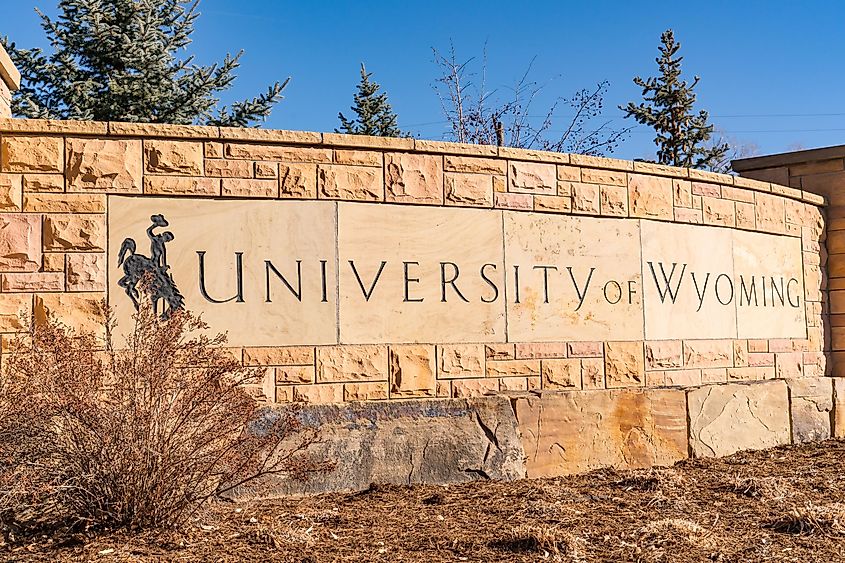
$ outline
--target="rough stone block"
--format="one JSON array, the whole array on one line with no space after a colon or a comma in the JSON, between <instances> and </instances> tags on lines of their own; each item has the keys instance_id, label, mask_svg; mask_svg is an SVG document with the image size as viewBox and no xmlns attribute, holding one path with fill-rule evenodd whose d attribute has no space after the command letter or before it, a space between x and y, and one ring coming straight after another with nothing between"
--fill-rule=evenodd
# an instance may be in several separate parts
<instances>
[{"instance_id":1,"label":"rough stone block","mask_svg":"<svg viewBox=\"0 0 845 563\"><path fill-rule=\"evenodd\" d=\"M280 193L281 197L312 199L317 199L317 169L315 164L279 164L279 171Z\"/></svg>"},{"instance_id":2,"label":"rough stone block","mask_svg":"<svg viewBox=\"0 0 845 563\"><path fill-rule=\"evenodd\" d=\"M444 158L444 169L449 172L480 174L507 175L506 161L498 159L470 157L464 156L446 155Z\"/></svg>"},{"instance_id":3,"label":"rough stone block","mask_svg":"<svg viewBox=\"0 0 845 563\"><path fill-rule=\"evenodd\" d=\"M386 346L372 345L346 345L344 346L330 346L317 348L317 382L368 381L388 380L388 358Z\"/></svg>"},{"instance_id":4,"label":"rough stone block","mask_svg":"<svg viewBox=\"0 0 845 563\"><path fill-rule=\"evenodd\" d=\"M383 157L381 152L361 150L356 150L334 149L334 163L338 164L380 167L383 165Z\"/></svg>"},{"instance_id":5,"label":"rough stone block","mask_svg":"<svg viewBox=\"0 0 845 563\"><path fill-rule=\"evenodd\" d=\"M601 185L599 194L600 204L600 211L601 215L626 217L628 214L628 199L627 188L623 186L615 186Z\"/></svg>"},{"instance_id":6,"label":"rough stone block","mask_svg":"<svg viewBox=\"0 0 845 563\"><path fill-rule=\"evenodd\" d=\"M67 255L67 272L66 282L68 291L105 291L106 275L105 254L81 253L72 253Z\"/></svg>"},{"instance_id":7,"label":"rough stone block","mask_svg":"<svg viewBox=\"0 0 845 563\"><path fill-rule=\"evenodd\" d=\"M789 405L787 387L785 381L775 380L748 384L730 384L707 386L687 391L690 426L690 448L695 457L725 456L745 449L762 449L790 443Z\"/></svg>"},{"instance_id":8,"label":"rough stone block","mask_svg":"<svg viewBox=\"0 0 845 563\"><path fill-rule=\"evenodd\" d=\"M23 192L63 192L65 188L65 177L61 174L25 174L23 177Z\"/></svg>"},{"instance_id":9,"label":"rough stone block","mask_svg":"<svg viewBox=\"0 0 845 563\"><path fill-rule=\"evenodd\" d=\"M15 332L25 328L26 319L32 312L33 301L31 295L25 294L10 294L4 295L0 299L0 332Z\"/></svg>"},{"instance_id":10,"label":"rough stone block","mask_svg":"<svg viewBox=\"0 0 845 563\"><path fill-rule=\"evenodd\" d=\"M64 275L60 272L29 272L27 273L10 273L2 274L2 283L0 283L3 292L23 292L46 291L51 292L64 290Z\"/></svg>"},{"instance_id":11,"label":"rough stone block","mask_svg":"<svg viewBox=\"0 0 845 563\"><path fill-rule=\"evenodd\" d=\"M278 178L279 170L279 163L255 162L254 171L255 178L274 179Z\"/></svg>"},{"instance_id":12,"label":"rough stone block","mask_svg":"<svg viewBox=\"0 0 845 563\"><path fill-rule=\"evenodd\" d=\"M673 203L675 207L692 208L692 201L691 184L688 180L672 179L673 191Z\"/></svg>"},{"instance_id":13,"label":"rough stone block","mask_svg":"<svg viewBox=\"0 0 845 563\"><path fill-rule=\"evenodd\" d=\"M389 398L388 387L388 382L372 382L370 383L348 383L344 385L344 401L362 401L385 400Z\"/></svg>"},{"instance_id":14,"label":"rough stone block","mask_svg":"<svg viewBox=\"0 0 845 563\"><path fill-rule=\"evenodd\" d=\"M71 328L77 331L93 333L100 336L103 330L100 304L105 295L98 293L49 293L35 296L34 307L34 318L37 323L44 323L49 316L53 316Z\"/></svg>"},{"instance_id":15,"label":"rough stone block","mask_svg":"<svg viewBox=\"0 0 845 563\"><path fill-rule=\"evenodd\" d=\"M600 358L603 356L604 346L603 342L571 342L567 345L569 357L596 357Z\"/></svg>"},{"instance_id":16,"label":"rough stone block","mask_svg":"<svg viewBox=\"0 0 845 563\"><path fill-rule=\"evenodd\" d=\"M529 478L550 477L588 471L602 467L635 468L672 464L687 457L687 423L684 391L678 390L662 390L637 390L544 392L538 396L516 397L513 402L526 456L526 470Z\"/></svg>"},{"instance_id":17,"label":"rough stone block","mask_svg":"<svg viewBox=\"0 0 845 563\"><path fill-rule=\"evenodd\" d=\"M607 342L604 347L605 353L605 370L607 388L640 386L644 385L644 355L642 342Z\"/></svg>"},{"instance_id":18,"label":"rough stone block","mask_svg":"<svg viewBox=\"0 0 845 563\"><path fill-rule=\"evenodd\" d=\"M514 415L508 400L502 396L467 400L445 399L403 401L380 403L359 402L339 405L306 406L292 412L306 429L319 431L320 441L311 448L314 459L329 459L335 462L334 468L319 478L301 482L284 477L270 478L236 490L233 496L243 499L305 493L364 490L372 484L446 484L489 479L509 481L525 477L524 454ZM278 407L263 414L273 421L286 407ZM347 392L357 392L348 384ZM292 435L291 444L298 438Z\"/></svg>"},{"instance_id":19,"label":"rough stone block","mask_svg":"<svg viewBox=\"0 0 845 563\"><path fill-rule=\"evenodd\" d=\"M673 209L674 194L672 179L659 177L634 174L629 174L628 194L630 217L663 219L672 220L674 216Z\"/></svg>"},{"instance_id":20,"label":"rough stone block","mask_svg":"<svg viewBox=\"0 0 845 563\"><path fill-rule=\"evenodd\" d=\"M493 181L491 176L483 174L455 173L446 173L444 180L445 199L448 204L452 204L466 206L491 207L493 203Z\"/></svg>"},{"instance_id":21,"label":"rough stone block","mask_svg":"<svg viewBox=\"0 0 845 563\"><path fill-rule=\"evenodd\" d=\"M204 171L203 162L203 146L202 142L148 139L144 141L144 147L145 168L147 172L155 174L172 174L192 176L202 176Z\"/></svg>"},{"instance_id":22,"label":"rough stone block","mask_svg":"<svg viewBox=\"0 0 845 563\"><path fill-rule=\"evenodd\" d=\"M542 384L544 389L560 389L569 388L579 389L582 387L581 378L581 359L543 359L541 363Z\"/></svg>"},{"instance_id":23,"label":"rough stone block","mask_svg":"<svg viewBox=\"0 0 845 563\"><path fill-rule=\"evenodd\" d=\"M384 199L384 185L382 172L380 168L325 165L320 165L317 172L317 180L319 197L325 199L357 200L380 201Z\"/></svg>"},{"instance_id":24,"label":"rough stone block","mask_svg":"<svg viewBox=\"0 0 845 563\"><path fill-rule=\"evenodd\" d=\"M405 397L435 397L435 351L434 346L424 345L399 345L390 347L389 351L390 371L390 396Z\"/></svg>"},{"instance_id":25,"label":"rough stone block","mask_svg":"<svg viewBox=\"0 0 845 563\"><path fill-rule=\"evenodd\" d=\"M46 250L63 251L101 251L105 250L106 241L104 216L96 215L46 215L44 222L44 246Z\"/></svg>"},{"instance_id":26,"label":"rough stone block","mask_svg":"<svg viewBox=\"0 0 845 563\"><path fill-rule=\"evenodd\" d=\"M274 368L275 382L278 385L283 383L300 384L310 384L314 383L315 377L314 365L307 365L305 366L283 366Z\"/></svg>"},{"instance_id":27,"label":"rough stone block","mask_svg":"<svg viewBox=\"0 0 845 563\"><path fill-rule=\"evenodd\" d=\"M834 395L833 427L832 429L833 437L841 439L845 437L845 378L832 378Z\"/></svg>"},{"instance_id":28,"label":"rough stone block","mask_svg":"<svg viewBox=\"0 0 845 563\"><path fill-rule=\"evenodd\" d=\"M645 345L645 353L646 369L669 369L681 367L683 362L682 345L682 341L658 341L654 342L647 342Z\"/></svg>"},{"instance_id":29,"label":"rough stone block","mask_svg":"<svg viewBox=\"0 0 845 563\"><path fill-rule=\"evenodd\" d=\"M494 192L494 207L499 208L519 210L533 210L533 196L529 194L513 193L504 193Z\"/></svg>"},{"instance_id":30,"label":"rough stone block","mask_svg":"<svg viewBox=\"0 0 845 563\"><path fill-rule=\"evenodd\" d=\"M570 186L571 200L571 206L573 213L587 214L591 214L595 215L599 214L600 206L599 185L591 184L580 182L572 182Z\"/></svg>"},{"instance_id":31,"label":"rough stone block","mask_svg":"<svg viewBox=\"0 0 845 563\"><path fill-rule=\"evenodd\" d=\"M218 178L196 178L173 176L156 176L147 174L144 178L144 193L158 195L179 195L202 196L219 196L221 192L221 180Z\"/></svg>"},{"instance_id":32,"label":"rough stone block","mask_svg":"<svg viewBox=\"0 0 845 563\"><path fill-rule=\"evenodd\" d=\"M28 193L24 196L23 205L23 211L28 212L53 213L104 213L106 209L106 196L98 194L70 194L42 193Z\"/></svg>"},{"instance_id":33,"label":"rough stone block","mask_svg":"<svg viewBox=\"0 0 845 563\"><path fill-rule=\"evenodd\" d=\"M509 192L536 194L545 194L550 195L556 193L557 185L557 174L555 165L550 164L534 163L515 161L508 161L509 183Z\"/></svg>"},{"instance_id":34,"label":"rough stone block","mask_svg":"<svg viewBox=\"0 0 845 563\"><path fill-rule=\"evenodd\" d=\"M756 193L755 215L757 228L767 232L778 233L785 233L785 213L784 198L779 196L761 193Z\"/></svg>"},{"instance_id":35,"label":"rough stone block","mask_svg":"<svg viewBox=\"0 0 845 563\"><path fill-rule=\"evenodd\" d=\"M581 173L581 181L587 183L621 186L627 186L626 173L618 171L601 169L586 168L582 168Z\"/></svg>"},{"instance_id":36,"label":"rough stone block","mask_svg":"<svg viewBox=\"0 0 845 563\"><path fill-rule=\"evenodd\" d=\"M488 377L503 377L526 376L536 375L540 374L540 360L497 360L489 359L486 363L486 373Z\"/></svg>"},{"instance_id":37,"label":"rough stone block","mask_svg":"<svg viewBox=\"0 0 845 563\"><path fill-rule=\"evenodd\" d=\"M833 379L828 377L807 378L788 380L787 384L789 389L792 436L793 443L800 443L825 440L831 438L834 401Z\"/></svg>"},{"instance_id":38,"label":"rough stone block","mask_svg":"<svg viewBox=\"0 0 845 563\"><path fill-rule=\"evenodd\" d=\"M7 271L38 271L42 258L41 216L37 215L13 214L0 214L0 269Z\"/></svg>"},{"instance_id":39,"label":"rough stone block","mask_svg":"<svg viewBox=\"0 0 845 563\"><path fill-rule=\"evenodd\" d=\"M252 178L254 173L254 165L252 161L236 160L214 159L205 159L205 175L209 177L234 178Z\"/></svg>"},{"instance_id":40,"label":"rough stone block","mask_svg":"<svg viewBox=\"0 0 845 563\"><path fill-rule=\"evenodd\" d=\"M256 179L234 178L222 178L221 190L222 196L238 197L261 198L274 198L278 196L279 188L279 184L277 180L273 179Z\"/></svg>"},{"instance_id":41,"label":"rough stone block","mask_svg":"<svg viewBox=\"0 0 845 563\"><path fill-rule=\"evenodd\" d=\"M68 138L66 143L67 151L67 181L68 191L103 191L111 193L119 193L142 192L142 157L140 140L93 139L87 138Z\"/></svg>"},{"instance_id":42,"label":"rough stone block","mask_svg":"<svg viewBox=\"0 0 845 563\"><path fill-rule=\"evenodd\" d=\"M719 199L708 197L702 197L702 203L704 224L732 227L736 225L736 216L734 202L726 199Z\"/></svg>"},{"instance_id":43,"label":"rough stone block","mask_svg":"<svg viewBox=\"0 0 845 563\"><path fill-rule=\"evenodd\" d=\"M520 343L516 344L516 359L544 359L567 358L567 343L557 343L549 342L547 343Z\"/></svg>"},{"instance_id":44,"label":"rough stone block","mask_svg":"<svg viewBox=\"0 0 845 563\"><path fill-rule=\"evenodd\" d=\"M64 171L64 140L60 137L50 137L42 135L33 136L15 135L3 135L0 139L0 172L56 172L60 173Z\"/></svg>"},{"instance_id":45,"label":"rough stone block","mask_svg":"<svg viewBox=\"0 0 845 563\"><path fill-rule=\"evenodd\" d=\"M730 340L686 340L683 345L684 347L684 365L688 367L697 368L706 368L729 367L733 367L733 342Z\"/></svg>"},{"instance_id":46,"label":"rough stone block","mask_svg":"<svg viewBox=\"0 0 845 563\"><path fill-rule=\"evenodd\" d=\"M499 379L491 378L479 379L455 380L451 381L452 397L464 399L498 394L500 390Z\"/></svg>"},{"instance_id":47,"label":"rough stone block","mask_svg":"<svg viewBox=\"0 0 845 563\"><path fill-rule=\"evenodd\" d=\"M226 158L242 159L262 161L276 161L306 163L323 163L328 164L333 161L332 149L310 148L290 147L275 145L262 145L242 143L227 143L224 148L224 154Z\"/></svg>"},{"instance_id":48,"label":"rough stone block","mask_svg":"<svg viewBox=\"0 0 845 563\"><path fill-rule=\"evenodd\" d=\"M441 156L423 155L396 153L386 153L385 158L385 191L387 201L407 203L418 203L443 204L443 160Z\"/></svg>"},{"instance_id":49,"label":"rough stone block","mask_svg":"<svg viewBox=\"0 0 845 563\"><path fill-rule=\"evenodd\" d=\"M0 211L9 212L22 211L22 175L18 174L0 174Z\"/></svg>"},{"instance_id":50,"label":"rough stone block","mask_svg":"<svg viewBox=\"0 0 845 563\"><path fill-rule=\"evenodd\" d=\"M295 366L314 365L315 359L315 352L314 347L308 346L295 346L291 347L250 347L244 348L243 357L243 364L249 366Z\"/></svg>"},{"instance_id":51,"label":"rough stone block","mask_svg":"<svg viewBox=\"0 0 845 563\"><path fill-rule=\"evenodd\" d=\"M437 350L438 366L437 378L442 379L484 377L484 348L480 345L466 344L468 345L440 345Z\"/></svg>"}]
</instances>

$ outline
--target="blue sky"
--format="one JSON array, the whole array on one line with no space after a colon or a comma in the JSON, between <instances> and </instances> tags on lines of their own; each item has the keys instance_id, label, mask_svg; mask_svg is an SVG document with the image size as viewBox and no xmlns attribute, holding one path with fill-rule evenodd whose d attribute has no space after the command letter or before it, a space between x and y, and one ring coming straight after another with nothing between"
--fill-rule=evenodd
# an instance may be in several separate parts
<instances>
[{"instance_id":1,"label":"blue sky","mask_svg":"<svg viewBox=\"0 0 845 563\"><path fill-rule=\"evenodd\" d=\"M713 123L738 143L757 145L759 154L845 143L845 2L518 2L508 1L463 2L436 0L425 2L296 2L261 0L202 0L192 51L203 64L221 59L228 52L246 50L231 98L248 97L275 80L293 76L285 98L264 126L274 128L331 131L338 125L337 111L348 112L362 60L387 91L403 127L423 138L442 139L446 127L432 85L439 71L432 61L432 46L446 51L451 38L461 59L479 55L487 42L489 85L504 88L512 85L535 56L533 78L545 83L544 96L535 104L537 114L557 95L564 96L605 79L611 83L605 102L606 117L624 126L618 105L638 98L639 92L630 79L635 75L653 75L660 33L671 26L683 47L685 73L701 75L698 106L711 112ZM56 0L0 0L0 31L23 47L46 44L33 6L53 14ZM654 149L649 129L637 127L613 155L622 158L651 157ZM567 110L562 108L558 128L565 126Z\"/></svg>"}]
</instances>

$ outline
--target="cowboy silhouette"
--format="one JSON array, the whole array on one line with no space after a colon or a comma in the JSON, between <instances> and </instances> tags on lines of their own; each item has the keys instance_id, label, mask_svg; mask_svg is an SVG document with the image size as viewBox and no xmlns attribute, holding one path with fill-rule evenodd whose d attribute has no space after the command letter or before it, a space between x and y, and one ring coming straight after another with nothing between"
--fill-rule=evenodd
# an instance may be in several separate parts
<instances>
[{"instance_id":1,"label":"cowboy silhouette","mask_svg":"<svg viewBox=\"0 0 845 563\"><path fill-rule=\"evenodd\" d=\"M172 311L184 308L184 299L175 284L166 257L166 244L174 239L173 232L167 231L156 235L155 229L169 226L169 224L162 214L151 215L151 224L145 232L150 240L150 257L136 253L136 244L133 238L126 238L121 245L117 265L122 267L124 275L117 283L123 288L132 301L136 311L140 306L140 289L145 290L152 303L154 312L166 319Z\"/></svg>"}]
</instances>

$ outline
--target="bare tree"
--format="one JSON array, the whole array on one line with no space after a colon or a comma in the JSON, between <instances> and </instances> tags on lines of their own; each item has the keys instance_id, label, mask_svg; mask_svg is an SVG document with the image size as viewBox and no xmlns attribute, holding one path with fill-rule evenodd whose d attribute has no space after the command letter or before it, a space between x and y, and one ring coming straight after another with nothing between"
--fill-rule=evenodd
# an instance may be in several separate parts
<instances>
[{"instance_id":1,"label":"bare tree","mask_svg":"<svg viewBox=\"0 0 845 563\"><path fill-rule=\"evenodd\" d=\"M738 159L754 156L759 153L759 147L756 143L744 141L735 137L717 128L708 146L727 146L728 150L719 158L710 163L707 168L712 171L728 174L732 173L731 162Z\"/></svg>"},{"instance_id":2,"label":"bare tree","mask_svg":"<svg viewBox=\"0 0 845 563\"><path fill-rule=\"evenodd\" d=\"M460 63L453 44L446 55L433 48L434 61L442 71L433 86L450 129L447 135L450 139L462 143L483 144L593 155L612 153L632 127L617 129L611 127L611 120L602 119L603 101L609 82L601 81L594 88L579 90L569 98L558 96L542 114L532 114L532 110L545 85L530 78L534 60L530 61L525 71L512 87L501 89L487 89L487 58L486 45L483 51L480 74L473 69L474 57ZM565 128L556 130L557 110L565 107L573 111Z\"/></svg>"}]
</instances>

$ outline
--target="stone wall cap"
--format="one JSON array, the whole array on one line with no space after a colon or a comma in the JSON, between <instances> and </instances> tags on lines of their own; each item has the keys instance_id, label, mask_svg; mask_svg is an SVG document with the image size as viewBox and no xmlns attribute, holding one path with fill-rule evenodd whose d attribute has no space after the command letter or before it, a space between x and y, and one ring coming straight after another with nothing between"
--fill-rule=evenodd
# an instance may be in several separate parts
<instances>
[{"instance_id":1,"label":"stone wall cap","mask_svg":"<svg viewBox=\"0 0 845 563\"><path fill-rule=\"evenodd\" d=\"M6 50L0 44L0 77L9 89L13 91L20 88L21 75L18 69L14 65Z\"/></svg>"}]
</instances>

